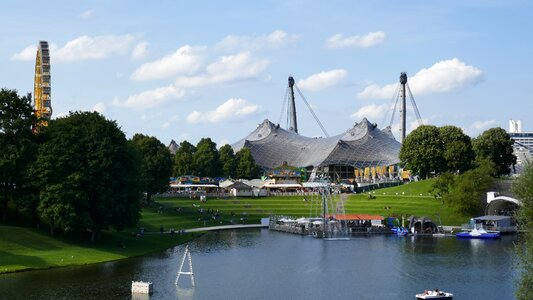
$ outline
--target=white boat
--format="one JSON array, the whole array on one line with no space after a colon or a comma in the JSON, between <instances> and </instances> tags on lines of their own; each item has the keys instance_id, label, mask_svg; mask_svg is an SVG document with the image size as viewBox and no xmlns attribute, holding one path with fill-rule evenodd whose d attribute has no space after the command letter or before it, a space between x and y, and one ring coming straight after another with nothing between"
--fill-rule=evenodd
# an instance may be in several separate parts
<instances>
[{"instance_id":1,"label":"white boat","mask_svg":"<svg viewBox=\"0 0 533 300\"><path fill-rule=\"evenodd\" d=\"M436 290L425 291L425 292L420 294L416 294L415 296L417 300L430 299L450 300L453 300L453 294L451 293L443 292L436 289Z\"/></svg>"},{"instance_id":2,"label":"white boat","mask_svg":"<svg viewBox=\"0 0 533 300\"><path fill-rule=\"evenodd\" d=\"M457 239L458 238L483 239L495 239L500 238L500 232L496 231L492 231L488 232L483 228L475 228L469 232L461 232L456 234Z\"/></svg>"}]
</instances>

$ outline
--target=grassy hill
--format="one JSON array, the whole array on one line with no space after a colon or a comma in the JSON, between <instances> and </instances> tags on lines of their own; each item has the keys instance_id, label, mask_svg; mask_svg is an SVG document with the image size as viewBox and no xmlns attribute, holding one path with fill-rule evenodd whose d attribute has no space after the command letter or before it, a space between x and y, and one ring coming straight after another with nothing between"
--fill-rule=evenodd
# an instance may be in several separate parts
<instances>
[{"instance_id":1,"label":"grassy hill","mask_svg":"<svg viewBox=\"0 0 533 300\"><path fill-rule=\"evenodd\" d=\"M201 203L197 200L173 198L156 198L157 203L152 206L143 210L141 224L149 230L158 230L161 224L165 229L172 228L178 229L185 228L222 225L236 223L258 223L262 217L267 217L272 214L288 215L298 217L316 216L319 209L321 200L319 196L279 196L281 197L248 198L210 199L205 203ZM434 198L429 192L433 180L425 180L399 186L372 191L373 199L368 199L368 194L344 195L346 213L360 213L381 215L386 217L393 216L397 217L414 215L431 217L438 222L439 215L443 225L459 225L466 222L469 218L456 213L449 207ZM212 219L213 213L206 213L219 210L220 218ZM305 197L307 201L303 201Z\"/></svg>"},{"instance_id":2,"label":"grassy hill","mask_svg":"<svg viewBox=\"0 0 533 300\"><path fill-rule=\"evenodd\" d=\"M172 237L167 234L158 234L161 225L166 231L172 228L177 230L181 229L221 225L258 223L260 218L275 214L302 217L315 216L320 213L320 204L321 200L319 196L290 196L284 197L210 199L205 203L201 203L197 200L170 198L155 198L155 203L142 209L142 218L138 227L144 227L148 233L139 239L131 234L139 228L120 233L109 231L104 233L101 241L94 243L66 236L51 236L44 230L37 230L32 228L9 226L0 226L0 273L30 269L94 263L120 259L165 249L185 242L195 237L189 234ZM458 225L467 221L469 217L461 216L429 194L431 179L400 186L372 191L373 199L369 199L368 194L342 195L347 213L362 213L389 216L413 215L430 217L437 221L436 215L439 214L443 225ZM120 247L121 242L127 247Z\"/></svg>"},{"instance_id":3,"label":"grassy hill","mask_svg":"<svg viewBox=\"0 0 533 300\"><path fill-rule=\"evenodd\" d=\"M45 231L26 227L0 226L0 273L11 272L30 269L36 269L74 265L81 265L116 260L148 253L169 248L177 244L181 244L193 238L191 234L172 237L168 235L145 235L141 238L137 238L128 233L104 232L101 241L93 243L75 238L51 236ZM125 248L121 247L120 243L124 244Z\"/></svg>"}]
</instances>

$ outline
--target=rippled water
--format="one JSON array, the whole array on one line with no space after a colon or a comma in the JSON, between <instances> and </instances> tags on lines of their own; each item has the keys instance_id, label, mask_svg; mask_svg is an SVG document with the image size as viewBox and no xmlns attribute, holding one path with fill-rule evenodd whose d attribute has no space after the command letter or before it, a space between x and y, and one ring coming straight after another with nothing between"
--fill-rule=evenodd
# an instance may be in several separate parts
<instances>
[{"instance_id":1,"label":"rippled water","mask_svg":"<svg viewBox=\"0 0 533 300\"><path fill-rule=\"evenodd\" d=\"M185 246L180 246L155 255L96 265L0 275L0 299L130 299L131 280L153 281L155 293L151 296L136 296L132 299L335 299L341 298L358 299L414 299L414 293L436 288L455 293L455 299L513 299L515 273L514 269L513 236L505 236L500 240L491 241L479 240L458 240L453 237L399 237L392 235L360 236L348 241L330 241L269 231L265 229L212 232L190 243L196 284L193 289L187 276L180 278L180 289L173 285Z\"/></svg>"}]
</instances>

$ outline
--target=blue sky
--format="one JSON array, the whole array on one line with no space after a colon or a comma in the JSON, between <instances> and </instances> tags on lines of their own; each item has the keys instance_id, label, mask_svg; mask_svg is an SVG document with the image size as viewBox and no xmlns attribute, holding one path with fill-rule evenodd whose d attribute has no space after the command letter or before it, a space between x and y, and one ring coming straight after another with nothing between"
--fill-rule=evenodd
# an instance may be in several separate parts
<instances>
[{"instance_id":1,"label":"blue sky","mask_svg":"<svg viewBox=\"0 0 533 300\"><path fill-rule=\"evenodd\" d=\"M292 74L301 90L330 135L342 133L364 117L382 127L389 124L390 104L401 71L408 72L410 86L425 124L459 126L472 137L491 127L507 128L509 119L523 119L525 130L533 131L533 96L531 88L533 64L533 4L529 1L191 1L54 1L48 2L7 0L0 12L0 87L15 89L21 94L32 92L36 44L40 40L46 40L51 44L53 117L63 116L74 110L96 110L119 124L129 137L136 133L154 135L167 145L171 140L197 142L203 137L210 137L219 145L237 142L267 118L285 128L286 118L282 111L288 75ZM300 135L317 136L323 134L301 99L296 99ZM416 126L413 110L408 110L410 130ZM397 119L392 128L397 131Z\"/></svg>"}]
</instances>

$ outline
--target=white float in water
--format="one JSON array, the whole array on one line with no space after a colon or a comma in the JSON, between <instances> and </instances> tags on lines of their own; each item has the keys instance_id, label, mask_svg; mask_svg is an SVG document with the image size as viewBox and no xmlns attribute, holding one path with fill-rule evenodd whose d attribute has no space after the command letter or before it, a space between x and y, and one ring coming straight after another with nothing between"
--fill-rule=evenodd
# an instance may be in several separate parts
<instances>
[{"instance_id":1,"label":"white float in water","mask_svg":"<svg viewBox=\"0 0 533 300\"><path fill-rule=\"evenodd\" d=\"M132 293L135 294L152 294L153 292L153 285L151 282L133 281L132 282Z\"/></svg>"}]
</instances>

